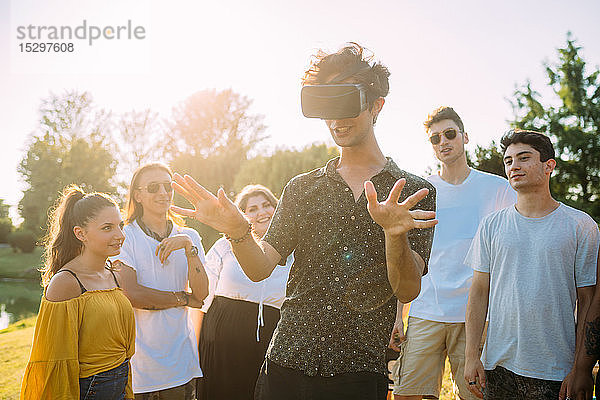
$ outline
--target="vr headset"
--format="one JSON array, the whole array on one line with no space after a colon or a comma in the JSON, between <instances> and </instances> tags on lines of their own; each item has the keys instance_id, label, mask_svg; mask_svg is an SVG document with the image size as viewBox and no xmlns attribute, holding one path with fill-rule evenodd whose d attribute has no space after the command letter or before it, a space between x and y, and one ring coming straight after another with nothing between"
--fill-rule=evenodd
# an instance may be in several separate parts
<instances>
[{"instance_id":1,"label":"vr headset","mask_svg":"<svg viewBox=\"0 0 600 400\"><path fill-rule=\"evenodd\" d=\"M366 91L363 85L359 84L329 84L325 85L308 85L303 87L301 91L301 100L302 112L305 117L312 118L317 118L329 120L336 120L356 117L363 111L367 109L367 98Z\"/></svg>"}]
</instances>

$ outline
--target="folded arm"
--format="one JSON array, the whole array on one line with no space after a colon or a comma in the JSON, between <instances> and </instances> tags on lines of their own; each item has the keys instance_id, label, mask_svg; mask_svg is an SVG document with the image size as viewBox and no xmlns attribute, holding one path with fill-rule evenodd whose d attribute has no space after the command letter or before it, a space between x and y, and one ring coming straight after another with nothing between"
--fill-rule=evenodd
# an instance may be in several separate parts
<instances>
[{"instance_id":1,"label":"folded arm","mask_svg":"<svg viewBox=\"0 0 600 400\"><path fill-rule=\"evenodd\" d=\"M119 284L130 301L133 307L146 310L158 310L181 306L200 307L202 302L195 302L193 298L187 293L182 291L177 292L163 291L147 287L139 284L137 280L137 274L135 270L127 265L117 261L112 265L115 266ZM189 295L190 299L186 299Z\"/></svg>"}]
</instances>

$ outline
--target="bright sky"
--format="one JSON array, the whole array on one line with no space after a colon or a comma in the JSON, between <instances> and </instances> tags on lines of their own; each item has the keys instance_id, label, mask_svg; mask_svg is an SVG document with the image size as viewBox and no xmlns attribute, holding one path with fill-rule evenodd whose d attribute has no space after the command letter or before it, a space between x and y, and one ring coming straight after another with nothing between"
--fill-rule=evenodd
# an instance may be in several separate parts
<instances>
[{"instance_id":1,"label":"bright sky","mask_svg":"<svg viewBox=\"0 0 600 400\"><path fill-rule=\"evenodd\" d=\"M393 157L401 168L421 175L436 162L423 131L422 122L430 111L441 105L451 105L460 114L470 135L469 150L499 138L507 128L513 111L507 101L516 86L529 78L539 91L547 83L542 62L555 59L555 48L563 46L569 29L584 48L583 55L591 68L600 64L600 2L593 0L567 2L554 0L457 1L251 0L189 1L148 1L0 0L0 112L2 143L0 162L0 198L16 206L25 187L15 169L25 153L30 133L36 128L40 100L51 92L58 93L74 89L91 91L97 106L119 112L150 108L168 118L172 107L195 92L207 88L229 88L254 100L252 112L264 114L269 138L264 144L266 152L277 146L300 147L319 140L333 144L323 121L302 118L299 105L300 78L312 55L319 48L336 50L347 41L355 41L369 48L391 71L389 95L376 127L376 135L385 154ZM137 41L98 41L92 46L77 41L78 51L67 55L19 54L16 25L80 25L84 19L99 26L126 24L128 20L145 28L146 39Z\"/></svg>"}]
</instances>

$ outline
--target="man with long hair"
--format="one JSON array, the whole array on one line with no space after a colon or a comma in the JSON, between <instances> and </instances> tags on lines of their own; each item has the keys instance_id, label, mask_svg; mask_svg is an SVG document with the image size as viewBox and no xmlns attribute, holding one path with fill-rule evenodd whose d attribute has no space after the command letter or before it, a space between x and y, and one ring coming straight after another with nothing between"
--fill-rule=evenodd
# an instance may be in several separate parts
<instances>
[{"instance_id":1,"label":"man with long hair","mask_svg":"<svg viewBox=\"0 0 600 400\"><path fill-rule=\"evenodd\" d=\"M169 167L161 163L151 163L140 166L134 173L130 184L125 225L125 239L122 250L115 262L123 289L134 308L136 323L136 355L132 358L133 388L136 400L169 399L192 400L196 398L196 379L202 376L198 353L199 311L190 309L201 307L208 292L208 280L204 267L204 253L198 233L193 229L186 227L181 217L173 213L169 208L172 203L173 193L171 183L172 173Z\"/></svg>"}]
</instances>

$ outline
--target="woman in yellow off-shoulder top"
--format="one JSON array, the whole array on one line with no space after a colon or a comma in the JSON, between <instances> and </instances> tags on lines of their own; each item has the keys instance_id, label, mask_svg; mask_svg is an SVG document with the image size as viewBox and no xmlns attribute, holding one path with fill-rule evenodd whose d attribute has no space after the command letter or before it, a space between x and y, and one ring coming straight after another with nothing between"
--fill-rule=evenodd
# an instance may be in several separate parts
<instances>
[{"instance_id":1,"label":"woman in yellow off-shoulder top","mask_svg":"<svg viewBox=\"0 0 600 400\"><path fill-rule=\"evenodd\" d=\"M131 304L124 295L112 270L107 265L107 257L119 254L124 239L121 215L115 202L107 195L100 193L85 194L80 188L73 185L66 188L53 214L46 247L45 267L43 273L44 291L36 324L31 354L22 382L21 399L33 400L40 399L133 399L129 361L134 352L135 334L135 324Z\"/></svg>"}]
</instances>

